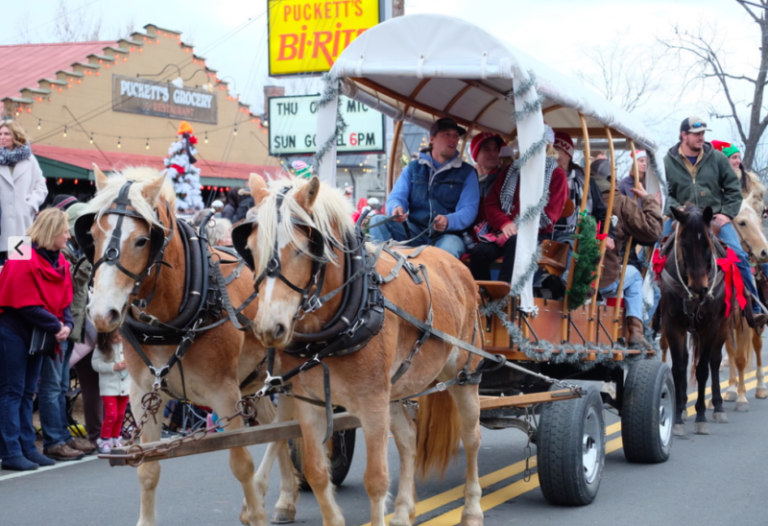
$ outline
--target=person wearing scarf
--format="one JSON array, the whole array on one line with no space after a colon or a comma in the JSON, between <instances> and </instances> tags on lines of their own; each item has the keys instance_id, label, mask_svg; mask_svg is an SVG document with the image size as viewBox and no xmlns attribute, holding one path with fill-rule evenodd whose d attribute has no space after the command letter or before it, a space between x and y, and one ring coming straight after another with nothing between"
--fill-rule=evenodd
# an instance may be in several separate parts
<instances>
[{"instance_id":1,"label":"person wearing scarf","mask_svg":"<svg viewBox=\"0 0 768 526\"><path fill-rule=\"evenodd\" d=\"M0 266L7 260L8 236L22 236L31 225L37 212L47 196L46 183L39 165L31 150L25 132L15 120L0 120Z\"/></svg>"},{"instance_id":2,"label":"person wearing scarf","mask_svg":"<svg viewBox=\"0 0 768 526\"><path fill-rule=\"evenodd\" d=\"M520 213L519 196L520 169L513 163L504 177L497 178L485 201L485 215L490 232L499 232L499 234L480 236L489 242L479 242L470 252L470 262L469 267L476 280L491 280L491 264L503 254L503 260L497 281L511 282L516 250L517 232L516 220ZM547 148L547 155L545 165L545 192L548 192L548 201L540 217L539 240L551 236L553 226L560 216L568 197L568 189L565 171L557 165L557 152L552 148L553 137L551 129L547 127L550 133Z\"/></svg>"},{"instance_id":3,"label":"person wearing scarf","mask_svg":"<svg viewBox=\"0 0 768 526\"><path fill-rule=\"evenodd\" d=\"M574 212L567 218L560 219L555 226L555 240L572 243L574 234L577 228L580 208L584 194L585 175L582 167L573 162L573 157L575 150L573 141L569 134L559 130L555 135L554 149L558 151L558 165L566 172L569 192L568 196L573 202L575 206ZM590 181L587 197L586 212L600 222L605 221L607 209L601 197L600 192L594 181Z\"/></svg>"},{"instance_id":4,"label":"person wearing scarf","mask_svg":"<svg viewBox=\"0 0 768 526\"><path fill-rule=\"evenodd\" d=\"M70 305L73 297L73 288L69 265L61 251L70 237L67 214L60 209L52 208L41 212L27 233L32 240L32 250L25 246L29 259L12 259L7 262L0 273L0 457L2 470L28 471L54 463L52 459L38 452L35 443L36 434L32 423L33 401L44 357L39 353L29 354L33 330L38 327L56 337L56 354L61 354L59 343L66 340L73 327ZM63 452L67 446L63 444L60 448Z\"/></svg>"},{"instance_id":5,"label":"person wearing scarf","mask_svg":"<svg viewBox=\"0 0 768 526\"><path fill-rule=\"evenodd\" d=\"M629 335L628 346L632 349L650 350L653 346L644 338L643 313L643 297L642 288L643 278L633 245L628 247L627 242L631 236L633 242L648 246L655 244L660 237L663 225L661 213L661 194L649 195L643 187L633 188L630 197L621 194L617 187L614 192L614 204L611 219L612 226L611 233L612 243L607 244L603 262L603 269L598 288L603 297L615 297L618 289L625 251L630 249L630 262L627 266L623 286L626 317ZM604 201L608 202L611 192L611 163L607 160L598 160L591 164L591 176L600 190Z\"/></svg>"},{"instance_id":6,"label":"person wearing scarf","mask_svg":"<svg viewBox=\"0 0 768 526\"><path fill-rule=\"evenodd\" d=\"M470 150L471 156L475 164L475 168L478 178L480 193L480 198L477 216L475 220L475 225L479 225L485 221L485 201L499 175L503 173L500 163L500 153L501 149L504 145L504 141L500 135L487 132L482 132L474 136L470 145Z\"/></svg>"}]
</instances>

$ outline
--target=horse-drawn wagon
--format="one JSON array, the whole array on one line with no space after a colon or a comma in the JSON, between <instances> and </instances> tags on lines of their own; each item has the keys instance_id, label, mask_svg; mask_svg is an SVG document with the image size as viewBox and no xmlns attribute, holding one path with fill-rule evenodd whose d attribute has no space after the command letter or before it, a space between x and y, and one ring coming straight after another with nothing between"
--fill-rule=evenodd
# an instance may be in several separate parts
<instances>
[{"instance_id":1,"label":"horse-drawn wagon","mask_svg":"<svg viewBox=\"0 0 768 526\"><path fill-rule=\"evenodd\" d=\"M249 296L240 284L247 271L220 252L198 265L205 276L197 287L206 290L205 316L188 316L185 327L173 327L177 314L160 311L160 303L175 296L162 289L187 269L183 243L199 243L199 237L179 226L175 239L173 212L162 203L159 179L134 188L125 179L97 177L101 207L80 227L80 244L89 245L96 263L96 323L111 329L130 312L148 337L127 339L138 351L129 367L139 378L132 402L137 411L143 394L167 384L172 393L186 388L177 364L182 364L202 403L220 408L234 385L259 403L262 414L271 415L265 394L281 393L277 423L204 435L200 441L180 440L164 445L144 434L141 444L106 456L115 464L137 463L225 448L241 451L245 445L305 437L305 476L320 500L325 520L339 515L319 456L323 435L363 423L368 451L366 486L372 500L372 524L382 524L386 487L386 434L390 424L403 460L394 523L410 523L413 518L413 476L417 467L430 468L428 460L416 461L415 429L401 402L421 395L420 413L441 425L435 412L448 392L459 409L457 417L468 460L464 524L482 522L477 477L478 421L490 428L522 428L537 445L539 479L546 499L555 504L584 505L596 498L605 454L604 403L621 411L625 455L631 462L663 462L670 456L674 390L668 368L650 350L626 348L621 292L612 306L593 293L585 305L569 305L573 271L561 298L541 290L534 294L533 279L541 263L537 239L538 219L547 191L544 187L544 121L581 139L589 184L590 146L598 139L611 151L611 191L616 185L615 150L644 148L652 158L657 146L643 126L625 112L464 20L423 14L390 20L365 32L343 52L326 78L318 119L318 179L266 182L252 176L251 189L257 205L248 222L232 232L237 250L254 272L255 292ZM335 144L344 127L337 108L342 93L395 119L395 145L404 120L427 127L436 118L451 117L474 133L487 130L519 145L521 215L512 283L474 282L465 266L433 249L370 248L346 214L344 201L333 190L336 165ZM238 363L237 355L222 355L216 378L195 345L212 330L245 325L243 314L252 321L252 330L229 343L243 347L236 370L224 370L225 364ZM232 468L247 494L242 519L262 524L263 504L247 485L254 470L240 470L234 452ZM150 516L152 497L160 472L142 465L142 520ZM256 484L266 484L274 455L280 460L283 478L291 476L276 445L256 475ZM278 520L292 521L295 512L288 483L278 506ZM601 392L580 380L616 383L615 397ZM647 189L655 191L664 177L652 161ZM348 408L356 417L332 414L331 402ZM390 157L388 188L394 183L397 159ZM170 330L176 339L164 343L151 338ZM228 391L199 384L207 380L227 383ZM196 298L188 286L183 295L185 305ZM174 263L157 279L165 257ZM448 458L439 458L431 464L440 468ZM264 347L259 355L253 332ZM301 424L287 422L296 413ZM585 217L586 191L580 209ZM152 426L146 414L140 422Z\"/></svg>"}]
</instances>

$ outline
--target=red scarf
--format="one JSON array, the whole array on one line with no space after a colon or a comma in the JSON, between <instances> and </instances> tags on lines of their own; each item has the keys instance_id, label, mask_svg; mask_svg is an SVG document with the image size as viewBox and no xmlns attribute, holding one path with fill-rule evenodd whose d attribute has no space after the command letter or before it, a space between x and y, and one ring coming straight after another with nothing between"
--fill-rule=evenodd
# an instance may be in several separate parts
<instances>
[{"instance_id":1,"label":"red scarf","mask_svg":"<svg viewBox=\"0 0 768 526\"><path fill-rule=\"evenodd\" d=\"M64 321L63 311L71 304L73 297L73 287L70 272L70 266L63 254L59 254L59 266L55 268L38 254L37 250L32 250L32 256L30 260L8 260L0 273L0 313L3 307L10 307L18 309L31 306L42 306L57 317L60 321Z\"/></svg>"}]
</instances>

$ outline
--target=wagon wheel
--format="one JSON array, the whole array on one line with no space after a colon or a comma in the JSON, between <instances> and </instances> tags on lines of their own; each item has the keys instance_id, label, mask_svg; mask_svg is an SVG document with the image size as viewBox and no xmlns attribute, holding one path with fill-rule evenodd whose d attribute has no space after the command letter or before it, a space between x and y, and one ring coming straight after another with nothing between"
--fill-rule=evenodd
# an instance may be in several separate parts
<instances>
[{"instance_id":1,"label":"wagon wheel","mask_svg":"<svg viewBox=\"0 0 768 526\"><path fill-rule=\"evenodd\" d=\"M664 463L669 457L673 439L673 420L675 405L674 395L675 391L673 379L669 367L660 361L650 360L642 360L632 365L627 376L621 413L623 450L626 458L629 462L646 463Z\"/></svg>"},{"instance_id":2,"label":"wagon wheel","mask_svg":"<svg viewBox=\"0 0 768 526\"><path fill-rule=\"evenodd\" d=\"M542 492L547 501L554 505L577 506L590 504L597 495L603 470L605 453L605 435L602 400L600 394L593 386L589 386L582 397L563 401L550 402L542 405L537 440L537 459L539 480Z\"/></svg>"},{"instance_id":3,"label":"wagon wheel","mask_svg":"<svg viewBox=\"0 0 768 526\"><path fill-rule=\"evenodd\" d=\"M331 438L326 445L329 459L329 471L332 483L337 487L341 486L347 475L351 465L354 449L356 437L356 428L334 432ZM311 489L309 485L304 477L302 464L303 456L303 450L302 439L289 440L289 445L292 461L299 474L299 484L301 489L307 491ZM341 409L339 412L345 411Z\"/></svg>"}]
</instances>

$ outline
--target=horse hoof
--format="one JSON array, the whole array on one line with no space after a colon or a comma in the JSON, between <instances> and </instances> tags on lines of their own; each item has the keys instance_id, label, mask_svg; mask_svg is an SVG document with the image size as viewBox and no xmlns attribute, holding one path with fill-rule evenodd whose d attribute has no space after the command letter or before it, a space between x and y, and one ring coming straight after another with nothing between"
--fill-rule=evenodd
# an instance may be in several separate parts
<instances>
[{"instance_id":1,"label":"horse hoof","mask_svg":"<svg viewBox=\"0 0 768 526\"><path fill-rule=\"evenodd\" d=\"M393 516L389 523L389 526L411 526L415 521L415 516L411 519L404 519L400 517L397 517Z\"/></svg>"},{"instance_id":2,"label":"horse hoof","mask_svg":"<svg viewBox=\"0 0 768 526\"><path fill-rule=\"evenodd\" d=\"M764 399L768 398L768 388L764 387L760 387L756 389L755 397L758 399Z\"/></svg>"},{"instance_id":3,"label":"horse hoof","mask_svg":"<svg viewBox=\"0 0 768 526\"><path fill-rule=\"evenodd\" d=\"M721 424L729 423L729 420L726 413L722 411L718 412L713 413L713 421L717 423L723 423Z\"/></svg>"},{"instance_id":4,"label":"horse hoof","mask_svg":"<svg viewBox=\"0 0 768 526\"><path fill-rule=\"evenodd\" d=\"M737 412L749 412L749 403L747 402L737 402L735 405L734 411Z\"/></svg>"},{"instance_id":5,"label":"horse hoof","mask_svg":"<svg viewBox=\"0 0 768 526\"><path fill-rule=\"evenodd\" d=\"M675 424L673 428L673 435L676 436L685 436L685 426L682 424Z\"/></svg>"},{"instance_id":6,"label":"horse hoof","mask_svg":"<svg viewBox=\"0 0 768 526\"><path fill-rule=\"evenodd\" d=\"M694 433L698 435L709 435L710 433L709 429L708 424L707 422L695 422L694 425Z\"/></svg>"},{"instance_id":7,"label":"horse hoof","mask_svg":"<svg viewBox=\"0 0 768 526\"><path fill-rule=\"evenodd\" d=\"M249 522L247 512L247 508L243 507L239 518L241 523L244 525L248 526Z\"/></svg>"},{"instance_id":8,"label":"horse hoof","mask_svg":"<svg viewBox=\"0 0 768 526\"><path fill-rule=\"evenodd\" d=\"M460 526L483 526L483 516L468 515L466 516L462 516L461 523L460 521Z\"/></svg>"},{"instance_id":9,"label":"horse hoof","mask_svg":"<svg viewBox=\"0 0 768 526\"><path fill-rule=\"evenodd\" d=\"M287 508L275 508L273 515L270 522L274 524L282 524L293 523L295 520L296 510Z\"/></svg>"},{"instance_id":10,"label":"horse hoof","mask_svg":"<svg viewBox=\"0 0 768 526\"><path fill-rule=\"evenodd\" d=\"M738 396L736 392L730 391L726 391L723 395L723 400L729 402L734 402L736 401ZM710 401L708 404L707 408L710 409L712 408L712 404L710 399Z\"/></svg>"}]
</instances>

